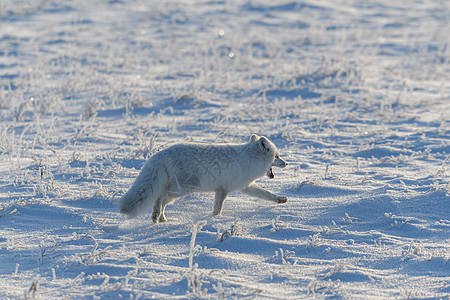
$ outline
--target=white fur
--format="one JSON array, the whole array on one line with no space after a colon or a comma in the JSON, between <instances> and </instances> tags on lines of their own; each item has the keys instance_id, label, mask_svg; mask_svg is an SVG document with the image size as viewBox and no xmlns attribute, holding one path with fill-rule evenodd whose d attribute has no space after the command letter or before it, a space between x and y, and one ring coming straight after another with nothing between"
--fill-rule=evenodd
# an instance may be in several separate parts
<instances>
[{"instance_id":1,"label":"white fur","mask_svg":"<svg viewBox=\"0 0 450 300\"><path fill-rule=\"evenodd\" d=\"M186 143L172 146L153 155L146 163L130 189L119 201L119 207L121 212L129 217L133 217L146 211L153 205L153 212L152 217L154 222L162 222L166 221L164 214L165 206L176 199L195 192L215 192L215 201L213 213L217 215L221 213L223 202L229 192L240 191L250 195L280 203L286 202L288 198L275 195L257 186L254 181L265 174L271 173L271 167L275 166L283 168L288 164L279 158L276 146L265 137L260 137L253 134L249 142L244 144L215 144L211 145Z\"/></svg>"}]
</instances>

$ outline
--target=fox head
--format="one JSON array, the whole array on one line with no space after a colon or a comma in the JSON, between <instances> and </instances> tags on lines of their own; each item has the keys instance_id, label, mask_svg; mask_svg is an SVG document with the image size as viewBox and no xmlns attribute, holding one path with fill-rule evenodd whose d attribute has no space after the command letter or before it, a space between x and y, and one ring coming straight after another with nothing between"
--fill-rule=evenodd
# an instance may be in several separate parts
<instances>
[{"instance_id":1,"label":"fox head","mask_svg":"<svg viewBox=\"0 0 450 300\"><path fill-rule=\"evenodd\" d=\"M270 159L271 162L267 171L266 174L269 178L275 178L272 170L272 166L283 168L287 166L287 162L280 158L276 146L269 140L266 137L253 134L250 140L252 142L257 142L257 148L259 152Z\"/></svg>"}]
</instances>

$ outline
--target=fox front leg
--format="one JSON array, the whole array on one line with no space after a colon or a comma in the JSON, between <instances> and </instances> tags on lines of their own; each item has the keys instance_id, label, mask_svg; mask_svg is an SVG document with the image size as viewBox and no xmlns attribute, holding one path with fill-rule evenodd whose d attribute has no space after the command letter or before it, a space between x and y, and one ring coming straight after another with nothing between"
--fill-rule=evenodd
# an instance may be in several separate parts
<instances>
[{"instance_id":1,"label":"fox front leg","mask_svg":"<svg viewBox=\"0 0 450 300\"><path fill-rule=\"evenodd\" d=\"M215 200L213 213L214 215L218 215L221 214L223 203L228 193L222 188L220 188L216 190L215 195Z\"/></svg>"},{"instance_id":2,"label":"fox front leg","mask_svg":"<svg viewBox=\"0 0 450 300\"><path fill-rule=\"evenodd\" d=\"M272 193L260 187L253 183L243 190L242 191L243 193L259 198L268 200L279 203L284 203L287 201L287 197L283 196L279 196Z\"/></svg>"}]
</instances>

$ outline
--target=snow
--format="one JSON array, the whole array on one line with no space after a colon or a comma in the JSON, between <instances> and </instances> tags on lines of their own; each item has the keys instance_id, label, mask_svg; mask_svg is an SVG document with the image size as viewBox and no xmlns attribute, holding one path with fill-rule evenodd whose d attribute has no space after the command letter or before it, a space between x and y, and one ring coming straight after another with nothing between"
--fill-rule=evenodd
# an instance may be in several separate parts
<instances>
[{"instance_id":1,"label":"snow","mask_svg":"<svg viewBox=\"0 0 450 300\"><path fill-rule=\"evenodd\" d=\"M407 298L447 299L450 295L450 170L450 7L446 1L240 1L108 1L2 0L0 9L0 299L33 298L107 299L114 298L148 299L221 298L291 299L308 298L368 299ZM274 169L275 179L258 179L260 186L289 198L286 204L275 204L234 192L226 199L222 216L212 216L213 198L212 194L194 194L166 207L167 223L152 224L151 213L126 221L112 202L130 187L146 159L157 151L177 142L245 142L253 132L270 137L290 166L284 169Z\"/></svg>"}]
</instances>

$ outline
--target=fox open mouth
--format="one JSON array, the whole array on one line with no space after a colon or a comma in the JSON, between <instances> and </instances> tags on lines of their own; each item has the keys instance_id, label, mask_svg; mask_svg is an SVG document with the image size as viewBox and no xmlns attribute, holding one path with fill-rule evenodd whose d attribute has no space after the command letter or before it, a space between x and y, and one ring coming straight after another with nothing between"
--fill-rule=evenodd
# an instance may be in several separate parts
<instances>
[{"instance_id":1,"label":"fox open mouth","mask_svg":"<svg viewBox=\"0 0 450 300\"><path fill-rule=\"evenodd\" d=\"M272 170L272 168L271 168L267 171L266 175L270 178L274 178L274 174Z\"/></svg>"}]
</instances>

